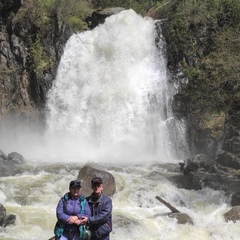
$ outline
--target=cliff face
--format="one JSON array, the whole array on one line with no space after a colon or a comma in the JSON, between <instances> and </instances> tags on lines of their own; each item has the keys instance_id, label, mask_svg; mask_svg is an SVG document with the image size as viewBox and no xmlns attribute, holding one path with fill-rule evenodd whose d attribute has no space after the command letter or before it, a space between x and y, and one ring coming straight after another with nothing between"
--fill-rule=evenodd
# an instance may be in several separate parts
<instances>
[{"instance_id":1,"label":"cliff face","mask_svg":"<svg viewBox=\"0 0 240 240\"><path fill-rule=\"evenodd\" d=\"M239 11L240 7L239 1L225 1L217 2L202 1L200 5L195 5L190 1L173 1L158 8L153 7L148 14L154 18L165 19L163 26L163 30L167 44L168 66L180 87L180 91L175 97L173 105L173 109L176 117L185 118L188 123L188 138L192 156L199 153L204 153L226 166L237 166L240 162L240 127L239 123L240 115L240 97L239 93L240 89L240 72L236 65L240 58L239 42L234 41L239 38L239 32L235 31L240 27L239 21L240 17ZM188 81L182 82L181 83L181 77Z\"/></svg>"},{"instance_id":2,"label":"cliff face","mask_svg":"<svg viewBox=\"0 0 240 240\"><path fill-rule=\"evenodd\" d=\"M12 23L12 18L18 11L21 6L21 1L1 1L0 9L1 21L1 29L0 42L1 46L0 63L1 76L0 77L0 110L1 108L0 117L14 112L18 109L21 110L19 114L23 113L30 114L35 111L33 102L31 102L31 95L29 90L30 80L29 75L26 70L27 66L27 48L23 38L19 36L19 32L16 28Z\"/></svg>"},{"instance_id":3,"label":"cliff face","mask_svg":"<svg viewBox=\"0 0 240 240\"><path fill-rule=\"evenodd\" d=\"M39 32L42 31L36 19L28 17L31 13L25 10L27 2L17 0L7 1L1 0L0 3L0 46L1 50L0 55L0 112L1 128L6 122L13 121L22 121L26 124L42 122L46 94L50 87L56 73L56 71L64 45L73 32L68 25L59 21L57 14L52 14L50 23L48 24L51 30L44 28L43 39L39 38ZM38 69L36 61L39 61L38 66L44 65Z\"/></svg>"}]
</instances>

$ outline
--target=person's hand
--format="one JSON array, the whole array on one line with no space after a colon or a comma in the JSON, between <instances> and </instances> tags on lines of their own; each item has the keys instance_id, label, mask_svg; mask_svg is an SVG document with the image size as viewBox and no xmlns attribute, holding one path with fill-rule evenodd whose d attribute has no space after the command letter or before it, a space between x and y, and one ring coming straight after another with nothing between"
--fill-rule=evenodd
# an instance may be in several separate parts
<instances>
[{"instance_id":1,"label":"person's hand","mask_svg":"<svg viewBox=\"0 0 240 240\"><path fill-rule=\"evenodd\" d=\"M88 222L88 217L84 216L81 218L82 223L85 224Z\"/></svg>"},{"instance_id":2,"label":"person's hand","mask_svg":"<svg viewBox=\"0 0 240 240\"><path fill-rule=\"evenodd\" d=\"M79 219L75 221L74 224L78 225L82 225L83 224L82 220Z\"/></svg>"},{"instance_id":3,"label":"person's hand","mask_svg":"<svg viewBox=\"0 0 240 240\"><path fill-rule=\"evenodd\" d=\"M78 217L76 216L71 216L68 220L69 225L70 224L73 224L77 219L78 221Z\"/></svg>"}]
</instances>

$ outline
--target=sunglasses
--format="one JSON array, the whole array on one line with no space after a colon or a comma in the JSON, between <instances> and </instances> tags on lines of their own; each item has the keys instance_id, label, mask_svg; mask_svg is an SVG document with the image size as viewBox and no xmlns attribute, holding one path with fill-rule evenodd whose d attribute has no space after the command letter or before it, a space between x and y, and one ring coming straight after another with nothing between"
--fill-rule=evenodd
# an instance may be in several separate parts
<instances>
[{"instance_id":1,"label":"sunglasses","mask_svg":"<svg viewBox=\"0 0 240 240\"><path fill-rule=\"evenodd\" d=\"M91 185L94 187L100 187L102 185L98 183Z\"/></svg>"},{"instance_id":2,"label":"sunglasses","mask_svg":"<svg viewBox=\"0 0 240 240\"><path fill-rule=\"evenodd\" d=\"M70 188L75 190L76 189L80 189L80 187L76 186Z\"/></svg>"}]
</instances>

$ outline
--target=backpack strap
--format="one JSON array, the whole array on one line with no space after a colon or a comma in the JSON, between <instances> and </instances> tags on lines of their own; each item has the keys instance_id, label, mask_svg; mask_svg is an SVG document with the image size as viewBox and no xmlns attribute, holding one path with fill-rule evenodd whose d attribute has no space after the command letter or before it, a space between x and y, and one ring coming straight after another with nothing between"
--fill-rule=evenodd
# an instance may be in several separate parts
<instances>
[{"instance_id":1,"label":"backpack strap","mask_svg":"<svg viewBox=\"0 0 240 240\"><path fill-rule=\"evenodd\" d=\"M81 213L83 214L85 210L86 198L82 195L81 194L79 198L81 209Z\"/></svg>"},{"instance_id":2,"label":"backpack strap","mask_svg":"<svg viewBox=\"0 0 240 240\"><path fill-rule=\"evenodd\" d=\"M81 214L84 214L85 209L86 199L83 195L80 195L79 200L81 208ZM80 235L80 239L83 239L84 231L84 226L82 225L79 226Z\"/></svg>"}]
</instances>

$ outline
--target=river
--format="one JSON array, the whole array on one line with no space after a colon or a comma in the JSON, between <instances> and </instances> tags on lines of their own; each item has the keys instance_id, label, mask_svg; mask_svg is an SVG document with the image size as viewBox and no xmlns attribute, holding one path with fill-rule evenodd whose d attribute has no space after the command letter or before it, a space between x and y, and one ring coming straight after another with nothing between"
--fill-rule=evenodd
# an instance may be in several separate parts
<instances>
[{"instance_id":1,"label":"river","mask_svg":"<svg viewBox=\"0 0 240 240\"><path fill-rule=\"evenodd\" d=\"M105 23L90 31L74 34L66 44L55 81L47 96L46 115L46 131L22 129L20 125L15 129L11 129L8 136L1 137L1 148L7 154L13 151L21 153L27 161L23 173L13 176L0 178L0 202L6 207L7 213L16 215L16 224L0 229L0 239L9 240L46 240L53 236L53 229L56 221L55 208L61 196L68 191L68 183L77 177L80 168L89 162L107 170L115 177L117 189L113 197L113 229L111 240L149 240L237 240L240 236L240 223L224 222L223 214L231 209L230 200L222 191L217 191L207 188L198 191L179 188L168 177L179 174L178 162L185 159L188 155L184 122L174 118L171 107L173 97L177 92L177 86L170 83L171 76L166 67L165 46L164 38L156 30L156 25L160 28L160 23L148 18L143 18L130 9L108 18ZM176 220L167 216L170 210L156 200L155 196L160 196L173 205L180 211L188 214L193 220L194 224L178 225Z\"/></svg>"}]
</instances>

